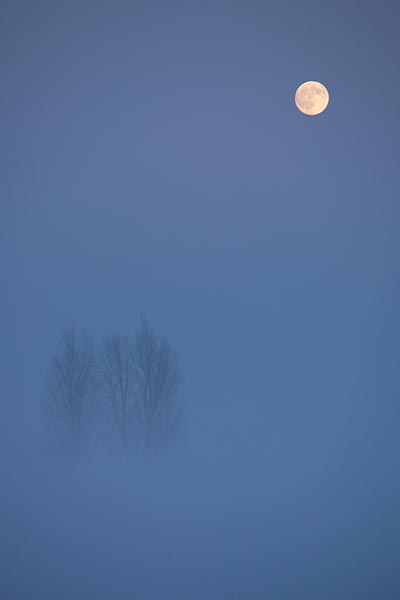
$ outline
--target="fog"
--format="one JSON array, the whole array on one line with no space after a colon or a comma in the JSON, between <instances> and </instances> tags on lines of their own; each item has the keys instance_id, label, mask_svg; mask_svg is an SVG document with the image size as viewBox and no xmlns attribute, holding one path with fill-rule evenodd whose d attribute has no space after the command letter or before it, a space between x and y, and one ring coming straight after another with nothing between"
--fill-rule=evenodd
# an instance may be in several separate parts
<instances>
[{"instance_id":1,"label":"fog","mask_svg":"<svg viewBox=\"0 0 400 600\"><path fill-rule=\"evenodd\" d=\"M129 458L98 449L76 459L52 454L36 440L36 448L25 444L22 429L13 431L2 451L2 485L1 508L2 532L2 598L188 598L313 598L396 597L397 581L399 483L394 471L397 459L396 426L377 422L378 415L365 415L365 407L353 397L327 411L314 400L298 409L286 403L284 414L272 413L260 424L260 413L252 419L233 407L225 417L220 410L203 410L203 427L190 425L190 408L184 437L178 449L152 458Z\"/></svg>"},{"instance_id":2,"label":"fog","mask_svg":"<svg viewBox=\"0 0 400 600\"><path fill-rule=\"evenodd\" d=\"M321 3L312 1L156 2L1 2L2 85L0 97L2 167L0 211L1 321L0 368L0 600L222 600L398 600L400 593L399 305L399 152L398 6L392 2ZM70 327L92 340L96 407L90 442L72 450L46 411L46 402L59 400L59 386L49 387L49 374L59 354L60 336ZM129 441L121 446L120 397L98 377L98 351L111 335L133 343L134 369L129 385ZM153 386L154 368L147 377L135 338L142 313L165 344L156 345L161 356L182 366L182 385ZM318 117L305 117L293 105L296 86L307 80L320 80L330 92L329 108ZM151 429L145 407L149 380L166 409L157 451L143 451ZM182 420L169 403L172 387L182 401ZM171 423L179 421L179 436L169 436ZM80 414L69 434L83 431Z\"/></svg>"}]
</instances>

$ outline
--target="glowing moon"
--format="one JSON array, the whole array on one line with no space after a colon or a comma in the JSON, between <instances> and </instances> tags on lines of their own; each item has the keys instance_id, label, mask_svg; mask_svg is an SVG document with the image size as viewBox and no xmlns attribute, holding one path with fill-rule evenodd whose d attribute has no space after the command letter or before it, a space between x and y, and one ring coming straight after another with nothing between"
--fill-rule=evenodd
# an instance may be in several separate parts
<instances>
[{"instance_id":1,"label":"glowing moon","mask_svg":"<svg viewBox=\"0 0 400 600\"><path fill-rule=\"evenodd\" d=\"M322 113L326 108L329 102L329 95L328 91L324 85L315 81L309 81L300 85L296 91L295 98L295 102L298 109L305 114L312 116Z\"/></svg>"}]
</instances>

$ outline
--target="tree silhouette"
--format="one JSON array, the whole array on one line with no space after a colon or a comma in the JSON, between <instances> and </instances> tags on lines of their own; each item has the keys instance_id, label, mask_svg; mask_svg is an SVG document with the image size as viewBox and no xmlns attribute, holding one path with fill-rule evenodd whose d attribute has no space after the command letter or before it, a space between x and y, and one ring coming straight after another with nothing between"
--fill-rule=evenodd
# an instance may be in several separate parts
<instances>
[{"instance_id":1,"label":"tree silhouette","mask_svg":"<svg viewBox=\"0 0 400 600\"><path fill-rule=\"evenodd\" d=\"M183 411L180 399L180 394L183 383L183 373L176 354L172 349L166 337L154 333L146 318L142 314L139 328L135 340L135 419L145 447L147 452L152 452L170 442L180 434L183 416Z\"/></svg>"},{"instance_id":2,"label":"tree silhouette","mask_svg":"<svg viewBox=\"0 0 400 600\"><path fill-rule=\"evenodd\" d=\"M134 357L134 348L132 342L125 336L113 335L104 339L98 353L97 362L97 367L100 385L106 398L107 403L111 410L111 417L116 431L120 438L125 454L128 450L130 429L132 424L133 411L134 373L135 366Z\"/></svg>"},{"instance_id":3,"label":"tree silhouette","mask_svg":"<svg viewBox=\"0 0 400 600\"><path fill-rule=\"evenodd\" d=\"M94 423L105 411L100 411L98 392L102 393L110 420L126 455L133 448L144 448L147 453L152 453L163 448L179 436L183 418L181 395L183 384L183 373L176 354L165 336L154 332L146 318L141 316L139 329L133 337L115 335L107 336L96 350L86 334L78 334L73 327L65 329L60 336L58 352L51 362L48 372L45 411L54 432L57 432L71 450L76 451L90 442L94 433ZM108 430L103 430L106 439Z\"/></svg>"},{"instance_id":4,"label":"tree silhouette","mask_svg":"<svg viewBox=\"0 0 400 600\"><path fill-rule=\"evenodd\" d=\"M74 327L65 328L60 337L58 354L54 357L48 370L47 385L47 396L44 407L48 418L54 430L58 432L71 450L76 451L89 442L91 426L95 420L96 414L95 398L96 394L94 353L92 343L85 334L78 335Z\"/></svg>"}]
</instances>

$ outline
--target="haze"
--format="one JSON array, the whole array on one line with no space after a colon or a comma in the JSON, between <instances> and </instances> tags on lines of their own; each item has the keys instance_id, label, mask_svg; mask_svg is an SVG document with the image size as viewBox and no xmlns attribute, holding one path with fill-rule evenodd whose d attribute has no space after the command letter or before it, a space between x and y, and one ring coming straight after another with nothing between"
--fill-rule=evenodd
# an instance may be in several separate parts
<instances>
[{"instance_id":1,"label":"haze","mask_svg":"<svg viewBox=\"0 0 400 600\"><path fill-rule=\"evenodd\" d=\"M1 2L1 130L2 164L0 216L2 310L0 456L0 598L6 600L186 600L190 599L281 600L397 600L400 594L399 543L399 217L399 8L397 3L284 1L170 2ZM156 332L164 332L184 368L184 417L180 444L151 458L124 456L104 444L72 461L48 444L49 426L44 414L47 369L57 352L59 336L70 325L91 335L96 346L109 334L134 335L143 312ZM323 81L331 93L329 108L319 118L305 119L292 100L298 84L308 80Z\"/></svg>"}]
</instances>

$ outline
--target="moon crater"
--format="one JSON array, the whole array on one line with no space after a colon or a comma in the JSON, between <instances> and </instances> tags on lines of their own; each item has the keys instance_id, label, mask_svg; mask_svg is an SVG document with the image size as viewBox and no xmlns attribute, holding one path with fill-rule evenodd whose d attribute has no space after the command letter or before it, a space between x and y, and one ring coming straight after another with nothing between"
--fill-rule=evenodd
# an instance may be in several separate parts
<instances>
[{"instance_id":1,"label":"moon crater","mask_svg":"<svg viewBox=\"0 0 400 600\"><path fill-rule=\"evenodd\" d=\"M321 83L314 81L308 81L300 85L296 91L295 98L295 104L300 111L307 115L313 116L322 113L328 105L329 101L329 94L327 88Z\"/></svg>"}]
</instances>

